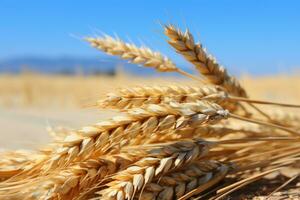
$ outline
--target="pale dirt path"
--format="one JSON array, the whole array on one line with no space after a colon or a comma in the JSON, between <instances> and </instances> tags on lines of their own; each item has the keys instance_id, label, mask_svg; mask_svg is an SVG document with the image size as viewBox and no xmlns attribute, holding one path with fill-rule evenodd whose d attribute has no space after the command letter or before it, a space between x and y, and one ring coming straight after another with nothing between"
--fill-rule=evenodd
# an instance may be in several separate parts
<instances>
[{"instance_id":1,"label":"pale dirt path","mask_svg":"<svg viewBox=\"0 0 300 200\"><path fill-rule=\"evenodd\" d=\"M86 125L92 124L101 120L106 119L112 116L112 112L107 112L101 111L94 109L73 109L45 108L41 109L37 108L5 108L1 107L0 110L0 149L18 149L23 148L30 149L40 147L52 140L51 139L46 129L49 125L52 127L63 127L75 129L80 127Z\"/></svg>"}]
</instances>

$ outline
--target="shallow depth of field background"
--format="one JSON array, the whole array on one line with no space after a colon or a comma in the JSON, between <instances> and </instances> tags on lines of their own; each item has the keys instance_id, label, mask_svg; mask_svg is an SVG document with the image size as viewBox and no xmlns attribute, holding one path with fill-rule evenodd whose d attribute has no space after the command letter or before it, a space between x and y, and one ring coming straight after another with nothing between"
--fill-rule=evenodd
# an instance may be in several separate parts
<instances>
[{"instance_id":1,"label":"shallow depth of field background","mask_svg":"<svg viewBox=\"0 0 300 200\"><path fill-rule=\"evenodd\" d=\"M191 71L192 67L172 51L165 42L160 23L172 22L184 28L188 26L195 35L221 63L225 65L231 73L239 77L243 86L248 90L251 97L288 103L300 104L300 29L298 25L300 17L300 4L296 1L227 1L222 2L192 0L188 2L158 1L92 1L57 1L46 2L6 0L0 2L1 31L0 38L0 149L32 148L41 146L50 140L49 129L70 128L74 129L110 117L113 113L96 109L93 105L98 99L105 97L106 93L114 91L118 88L139 85L163 85L168 83L193 85L197 83L176 75L161 76L151 70L147 70L138 66L133 66L107 56L90 47L81 39L85 36L101 35L101 33L116 34L123 39L148 46L170 57L182 68Z\"/></svg>"}]
</instances>

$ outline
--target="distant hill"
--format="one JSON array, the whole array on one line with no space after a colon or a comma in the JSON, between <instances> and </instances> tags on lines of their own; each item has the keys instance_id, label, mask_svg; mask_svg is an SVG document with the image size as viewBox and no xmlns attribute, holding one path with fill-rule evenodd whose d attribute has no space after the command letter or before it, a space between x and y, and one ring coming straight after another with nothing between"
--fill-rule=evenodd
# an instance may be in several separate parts
<instances>
[{"instance_id":1,"label":"distant hill","mask_svg":"<svg viewBox=\"0 0 300 200\"><path fill-rule=\"evenodd\" d=\"M112 57L85 58L81 58L68 56L62 57L37 57L32 56L28 57L22 57L0 60L0 73L19 73L25 71L32 71L41 73L54 74L91 74L111 74L113 75L118 67L126 68L126 71L133 73L143 73L141 69L139 69L134 65Z\"/></svg>"},{"instance_id":2,"label":"distant hill","mask_svg":"<svg viewBox=\"0 0 300 200\"><path fill-rule=\"evenodd\" d=\"M0 59L0 73L12 73L14 74L26 71L31 71L40 73L51 74L63 74L67 75L80 74L86 75L93 74L105 74L114 75L119 67L128 73L142 75L157 75L161 76L170 75L178 75L175 73L158 73L152 69L148 69L144 67L139 67L135 64L131 64L123 60L110 56L86 57L65 56L55 57L27 56L22 57L17 57L6 59ZM271 70L267 68L255 66L233 67L227 66L228 71L232 74L238 76L241 74L264 75L277 74L283 73L288 74L299 74L299 67L275 67ZM187 62L183 62L177 65L187 71L192 72L193 68Z\"/></svg>"}]
</instances>

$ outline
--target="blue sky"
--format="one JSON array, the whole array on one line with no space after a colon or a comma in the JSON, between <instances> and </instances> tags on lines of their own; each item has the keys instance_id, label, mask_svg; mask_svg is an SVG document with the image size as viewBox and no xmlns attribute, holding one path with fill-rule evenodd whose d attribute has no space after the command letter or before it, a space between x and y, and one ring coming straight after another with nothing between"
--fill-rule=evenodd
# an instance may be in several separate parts
<instances>
[{"instance_id":1,"label":"blue sky","mask_svg":"<svg viewBox=\"0 0 300 200\"><path fill-rule=\"evenodd\" d=\"M270 73L289 71L300 68L300 1L258 0L239 1L227 0L222 1L204 0L189 0L185 1L167 0L153 0L149 1L143 0L111 0L107 1L93 0L52 0L46 1L28 0L24 1L16 0L0 0L0 59L31 55L53 56L70 55L95 57L101 55L79 39L84 36L102 32L110 34L116 34L120 37L134 42L138 44L145 44L164 53L183 66L183 59L176 55L166 43L160 24L171 22L183 28L188 27L207 48L209 52L215 55L221 63L230 68L233 72Z\"/></svg>"}]
</instances>

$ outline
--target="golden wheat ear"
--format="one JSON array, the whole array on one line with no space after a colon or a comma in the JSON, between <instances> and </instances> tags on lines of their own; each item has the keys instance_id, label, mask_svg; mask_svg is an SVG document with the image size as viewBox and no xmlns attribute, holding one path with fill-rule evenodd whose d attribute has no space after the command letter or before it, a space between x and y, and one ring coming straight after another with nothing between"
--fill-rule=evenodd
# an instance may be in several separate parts
<instances>
[{"instance_id":1,"label":"golden wheat ear","mask_svg":"<svg viewBox=\"0 0 300 200\"><path fill-rule=\"evenodd\" d=\"M160 72L176 72L192 79L203 82L204 81L186 72L179 68L167 57L158 52L156 52L147 47L138 47L131 43L127 43L119 39L116 39L107 35L106 36L95 38L88 37L84 39L90 43L93 47L106 53L111 55L118 56L122 59L130 61L131 63L143 65L144 66L153 68Z\"/></svg>"},{"instance_id":2,"label":"golden wheat ear","mask_svg":"<svg viewBox=\"0 0 300 200\"><path fill-rule=\"evenodd\" d=\"M227 98L227 94L220 88L216 86L183 86L172 85L168 86L146 86L138 87L124 88L120 90L116 93L109 93L105 99L97 101L96 106L100 108L104 108L119 109L121 110L139 107L151 104L167 104L171 102L184 103L195 102L201 100L208 100L213 102L218 103L224 108L228 109L223 103ZM231 103L231 107L235 106L235 103Z\"/></svg>"},{"instance_id":3,"label":"golden wheat ear","mask_svg":"<svg viewBox=\"0 0 300 200\"><path fill-rule=\"evenodd\" d=\"M152 145L148 146L146 150L147 153L144 158L143 158L131 166L113 176L113 181L107 184L108 188L101 191L100 190L100 194L103 195L103 199L132 199L136 194L140 192L145 188L147 184L150 184L153 180L157 180L166 173L180 168L185 166L197 160L203 156L206 155L210 148L213 146L212 143L201 140L188 140L186 141L181 141L168 144ZM119 194L123 194L123 198L119 198ZM128 188L133 189L129 191Z\"/></svg>"},{"instance_id":4,"label":"golden wheat ear","mask_svg":"<svg viewBox=\"0 0 300 200\"><path fill-rule=\"evenodd\" d=\"M215 58L207 53L200 43L195 44L193 36L188 30L184 32L179 29L173 25L164 25L164 31L165 35L169 38L168 43L175 49L177 53L181 54L186 60L193 64L198 71L211 83L223 87L230 94L234 96L243 97L247 97L246 91L240 84L236 78L229 74L225 68L219 64ZM255 106L249 101L248 104L264 117L270 121L272 121L271 117L261 110Z\"/></svg>"},{"instance_id":5,"label":"golden wheat ear","mask_svg":"<svg viewBox=\"0 0 300 200\"><path fill-rule=\"evenodd\" d=\"M217 104L207 101L201 101L193 103L187 103L181 104L173 102L168 105L159 105L151 104L144 107L132 109L127 111L125 116L117 116L107 121L103 121L94 125L84 127L74 132L56 144L57 149L54 149L49 159L44 161L42 171L47 172L57 168L63 168L75 161L83 161L93 156L97 156L104 155L112 151L117 151L132 140L136 139L137 136L150 135L153 133L158 131L165 132L188 126L192 127L215 123L223 119L227 118L228 112Z\"/></svg>"},{"instance_id":6,"label":"golden wheat ear","mask_svg":"<svg viewBox=\"0 0 300 200\"><path fill-rule=\"evenodd\" d=\"M247 95L245 90L234 77L229 75L224 67L217 63L216 59L207 53L201 44L196 44L192 35L188 30L184 33L173 25L165 25L164 27L165 31L165 35L169 38L168 43L175 49L177 53L181 54L185 59L193 64L196 68L207 80L213 84L219 85L223 87L230 93L236 96L246 97Z\"/></svg>"},{"instance_id":7,"label":"golden wheat ear","mask_svg":"<svg viewBox=\"0 0 300 200\"><path fill-rule=\"evenodd\" d=\"M153 181L146 185L145 189L140 194L140 199L159 199L163 198L168 199L186 199L196 195L203 191L204 191L213 186L223 179L228 172L230 167L226 164L217 161L211 160L207 160L203 161L197 161L179 170L172 173L168 173L162 176L159 180Z\"/></svg>"}]
</instances>

